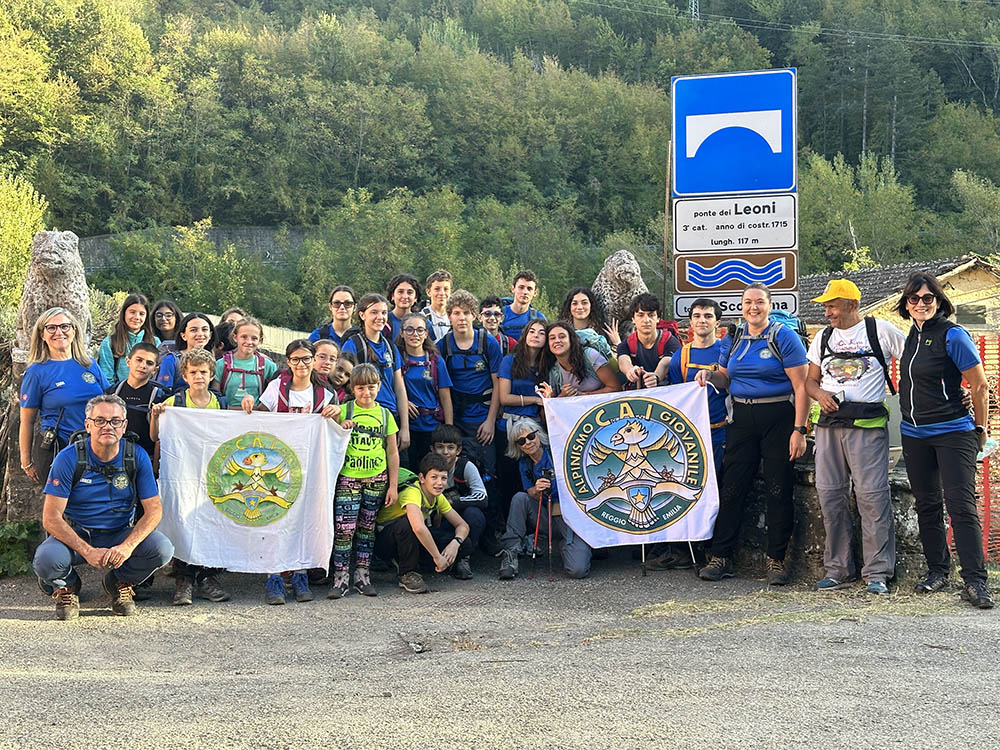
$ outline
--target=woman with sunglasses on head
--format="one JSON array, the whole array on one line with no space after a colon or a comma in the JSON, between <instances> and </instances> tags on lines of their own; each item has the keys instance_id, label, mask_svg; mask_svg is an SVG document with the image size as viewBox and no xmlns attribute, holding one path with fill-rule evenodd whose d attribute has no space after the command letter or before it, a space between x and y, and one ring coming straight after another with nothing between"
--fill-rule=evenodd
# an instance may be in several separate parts
<instances>
[{"instance_id":1,"label":"woman with sunglasses on head","mask_svg":"<svg viewBox=\"0 0 1000 750\"><path fill-rule=\"evenodd\" d=\"M929 573L915 588L917 593L931 593L948 588L950 558L942 505L947 508L964 584L960 597L977 608L991 608L995 605L988 588L981 525L975 498L976 457L986 444L987 429L988 386L978 350L966 329L948 320L955 309L937 278L921 271L911 275L895 308L901 317L913 321L900 360L899 387L903 457L915 501L920 535ZM963 403L961 386L963 377L972 390L973 415Z\"/></svg>"},{"instance_id":2,"label":"woman with sunglasses on head","mask_svg":"<svg viewBox=\"0 0 1000 750\"><path fill-rule=\"evenodd\" d=\"M61 448L66 446L73 432L84 429L85 407L90 398L103 394L110 384L96 362L86 353L79 324L67 309L54 306L40 315L31 331L27 366L20 387L20 419L19 434L20 466L27 476L37 483L45 481L54 456ZM33 430L36 417L40 417L40 431L36 438Z\"/></svg>"},{"instance_id":3,"label":"woman with sunglasses on head","mask_svg":"<svg viewBox=\"0 0 1000 750\"><path fill-rule=\"evenodd\" d=\"M148 300L144 295L135 293L127 296L121 307L119 317L112 332L102 340L97 359L102 371L109 382L114 384L128 377L128 365L126 360L134 346L141 341L158 346L162 342L153 333Z\"/></svg>"},{"instance_id":4,"label":"woman with sunglasses on head","mask_svg":"<svg viewBox=\"0 0 1000 750\"><path fill-rule=\"evenodd\" d=\"M312 343L322 339L333 340L342 350L348 333L357 331L357 327L352 327L352 321L357 303L357 297L351 286L342 285L336 287L331 291L329 299L329 308L332 316L329 322L313 330L308 337Z\"/></svg>"},{"instance_id":5,"label":"woman with sunglasses on head","mask_svg":"<svg viewBox=\"0 0 1000 750\"><path fill-rule=\"evenodd\" d=\"M155 336L160 339L159 349L161 354L176 350L176 342L179 324L184 315L174 301L169 299L161 299L156 302L151 309L151 317L152 329Z\"/></svg>"},{"instance_id":6,"label":"woman with sunglasses on head","mask_svg":"<svg viewBox=\"0 0 1000 750\"><path fill-rule=\"evenodd\" d=\"M589 573L592 550L563 520L559 505L558 491L554 479L554 466L547 435L537 421L529 418L521 418L516 421L510 431L511 439L507 454L511 458L520 459L519 466L523 491L516 493L511 500L505 532L501 540L502 549L498 579L507 580L515 578L518 571L518 556L522 549L529 554L537 541L534 529L538 528L538 538L550 536L549 523L551 519L553 539L561 539L560 552L565 572L572 578L585 578Z\"/></svg>"},{"instance_id":7,"label":"woman with sunglasses on head","mask_svg":"<svg viewBox=\"0 0 1000 750\"><path fill-rule=\"evenodd\" d=\"M446 366L436 347L430 340L425 317L416 313L404 314L401 323L401 333L396 342L402 356L401 368L409 406L410 431L409 468L416 471L424 455L431 450L433 430L440 424L453 424L453 409L451 397L452 382Z\"/></svg>"}]
</instances>

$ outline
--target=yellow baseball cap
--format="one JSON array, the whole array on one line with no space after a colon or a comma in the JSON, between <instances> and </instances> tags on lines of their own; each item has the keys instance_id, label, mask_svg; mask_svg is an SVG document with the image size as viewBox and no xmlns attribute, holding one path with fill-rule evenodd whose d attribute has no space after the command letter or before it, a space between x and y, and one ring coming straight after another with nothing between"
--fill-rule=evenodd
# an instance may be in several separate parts
<instances>
[{"instance_id":1,"label":"yellow baseball cap","mask_svg":"<svg viewBox=\"0 0 1000 750\"><path fill-rule=\"evenodd\" d=\"M823 294L811 300L812 302L823 303L831 301L835 299L850 299L860 301L861 297L861 293L859 289L852 281L845 279L836 279L829 281Z\"/></svg>"}]
</instances>

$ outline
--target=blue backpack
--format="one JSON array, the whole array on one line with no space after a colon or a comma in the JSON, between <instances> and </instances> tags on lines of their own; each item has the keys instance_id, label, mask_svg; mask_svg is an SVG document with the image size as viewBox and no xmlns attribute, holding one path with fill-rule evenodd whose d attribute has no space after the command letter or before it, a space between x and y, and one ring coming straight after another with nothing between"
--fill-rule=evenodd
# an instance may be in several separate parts
<instances>
[{"instance_id":1,"label":"blue backpack","mask_svg":"<svg viewBox=\"0 0 1000 750\"><path fill-rule=\"evenodd\" d=\"M772 310L769 316L770 325L764 333L754 336L746 333L745 323L741 323L736 329L730 349L730 353L735 353L738 343L744 340L749 341L765 339L768 347L779 363L783 365L783 358L776 340L781 325L793 331L800 339L805 349L809 348L809 341L807 329L805 323L794 316L782 311Z\"/></svg>"}]
</instances>

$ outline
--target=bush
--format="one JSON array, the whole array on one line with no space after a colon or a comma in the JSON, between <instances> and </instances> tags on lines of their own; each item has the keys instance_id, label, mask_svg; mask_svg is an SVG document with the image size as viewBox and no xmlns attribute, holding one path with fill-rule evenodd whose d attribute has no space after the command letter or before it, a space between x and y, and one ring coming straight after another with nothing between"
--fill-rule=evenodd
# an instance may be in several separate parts
<instances>
[{"instance_id":1,"label":"bush","mask_svg":"<svg viewBox=\"0 0 1000 750\"><path fill-rule=\"evenodd\" d=\"M41 528L40 522L36 521L21 523L12 523L0 524L0 577L27 574L31 569L31 564L34 548L37 543Z\"/></svg>"}]
</instances>

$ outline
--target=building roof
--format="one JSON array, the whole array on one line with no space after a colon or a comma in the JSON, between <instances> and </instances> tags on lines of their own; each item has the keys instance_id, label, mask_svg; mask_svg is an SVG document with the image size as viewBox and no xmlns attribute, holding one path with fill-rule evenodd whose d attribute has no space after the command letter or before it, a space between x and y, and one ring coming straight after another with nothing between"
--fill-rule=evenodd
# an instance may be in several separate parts
<instances>
[{"instance_id":1,"label":"building roof","mask_svg":"<svg viewBox=\"0 0 1000 750\"><path fill-rule=\"evenodd\" d=\"M825 324L823 305L809 301L822 293L830 279L846 278L854 282L862 293L861 309L864 310L900 293L911 273L918 271L926 271L941 279L980 264L996 272L996 268L978 256L968 254L950 258L921 260L885 266L878 266L855 271L842 271L834 273L806 275L799 278L800 318L810 324Z\"/></svg>"}]
</instances>

